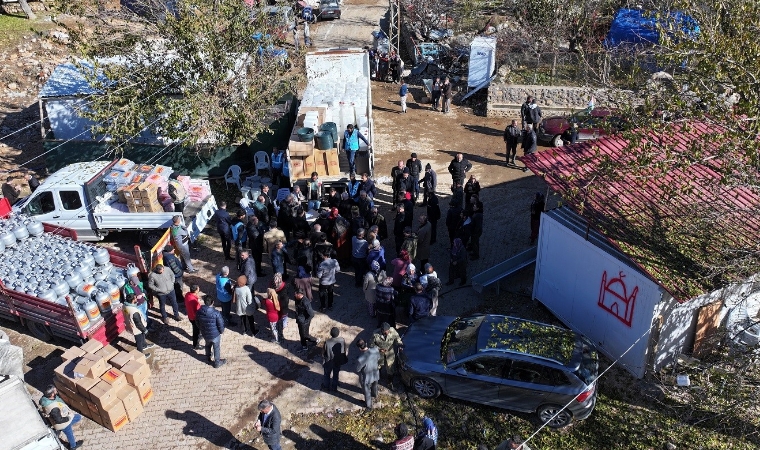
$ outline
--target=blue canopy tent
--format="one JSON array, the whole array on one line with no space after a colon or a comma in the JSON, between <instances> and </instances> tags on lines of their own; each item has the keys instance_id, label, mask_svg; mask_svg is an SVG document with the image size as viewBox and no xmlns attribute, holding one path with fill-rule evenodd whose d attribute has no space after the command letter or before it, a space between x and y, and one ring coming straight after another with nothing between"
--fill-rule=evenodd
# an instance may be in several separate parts
<instances>
[{"instance_id":1,"label":"blue canopy tent","mask_svg":"<svg viewBox=\"0 0 760 450\"><path fill-rule=\"evenodd\" d=\"M662 17L657 18L653 13L647 12L641 10L621 8L616 14L604 43L605 47L612 48L629 45L643 45L647 46L659 43L660 37L660 27L667 27L670 23L684 32L689 36L699 35L699 26L693 18L681 12L674 12Z\"/></svg>"}]
</instances>

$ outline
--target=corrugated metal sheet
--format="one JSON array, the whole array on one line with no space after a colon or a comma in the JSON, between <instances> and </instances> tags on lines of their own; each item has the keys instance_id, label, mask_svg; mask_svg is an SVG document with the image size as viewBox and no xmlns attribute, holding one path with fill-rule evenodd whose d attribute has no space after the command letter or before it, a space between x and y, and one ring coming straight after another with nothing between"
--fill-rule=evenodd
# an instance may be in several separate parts
<instances>
[{"instance_id":1,"label":"corrugated metal sheet","mask_svg":"<svg viewBox=\"0 0 760 450\"><path fill-rule=\"evenodd\" d=\"M549 150L523 157L521 161L536 174L543 177L554 191L562 194L569 206L584 217L595 228L679 301L685 301L720 285L735 276L740 277L749 273L731 273L718 267L713 274L705 267L704 260L720 264L719 254L725 256L725 261L738 258L738 252L760 252L760 197L750 188L729 186L721 183L721 177L715 170L722 162L709 156L710 147L698 164L667 166L664 170L651 169L644 175L611 170L611 162L620 163L621 168L630 167L643 152L638 149L630 148L626 140L615 136ZM655 161L684 160L673 155L685 151L703 135L715 131L702 123L687 126L675 125L667 134L648 136L649 142L659 148L668 148L672 153L666 156L664 152L655 157ZM705 227L714 231L714 239L705 239Z\"/></svg>"},{"instance_id":2,"label":"corrugated metal sheet","mask_svg":"<svg viewBox=\"0 0 760 450\"><path fill-rule=\"evenodd\" d=\"M85 78L79 67L72 63L65 63L57 66L38 94L40 98L63 97L85 95L89 95L95 93L95 91ZM91 65L85 64L85 67L92 67Z\"/></svg>"}]
</instances>

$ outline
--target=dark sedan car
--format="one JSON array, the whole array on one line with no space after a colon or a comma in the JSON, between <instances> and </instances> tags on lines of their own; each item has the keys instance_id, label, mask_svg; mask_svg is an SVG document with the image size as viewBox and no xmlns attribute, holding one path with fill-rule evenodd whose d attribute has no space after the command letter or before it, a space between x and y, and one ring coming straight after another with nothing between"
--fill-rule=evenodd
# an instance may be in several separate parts
<instances>
[{"instance_id":1,"label":"dark sedan car","mask_svg":"<svg viewBox=\"0 0 760 450\"><path fill-rule=\"evenodd\" d=\"M334 0L325 0L320 3L319 9L319 13L318 17L320 20L333 19L341 19L341 10L338 1Z\"/></svg>"},{"instance_id":2,"label":"dark sedan car","mask_svg":"<svg viewBox=\"0 0 760 450\"><path fill-rule=\"evenodd\" d=\"M611 110L598 108L590 111L586 110L574 113L569 116L555 116L544 119L539 126L536 133L539 141L550 143L554 147L559 147L570 141L569 135L570 129L572 124L577 124L577 141L583 141L596 139L609 133L613 133L622 129L622 120L614 114Z\"/></svg>"},{"instance_id":3,"label":"dark sedan car","mask_svg":"<svg viewBox=\"0 0 760 450\"><path fill-rule=\"evenodd\" d=\"M580 335L564 328L507 316L481 315L466 318L444 317L428 317L412 324L403 338L404 346L399 355L402 379L415 393L424 398L434 398L441 394L482 404L524 412L535 412L542 421L555 428L566 426L574 420L586 419L595 407L598 360L597 352L591 343Z\"/></svg>"}]
</instances>

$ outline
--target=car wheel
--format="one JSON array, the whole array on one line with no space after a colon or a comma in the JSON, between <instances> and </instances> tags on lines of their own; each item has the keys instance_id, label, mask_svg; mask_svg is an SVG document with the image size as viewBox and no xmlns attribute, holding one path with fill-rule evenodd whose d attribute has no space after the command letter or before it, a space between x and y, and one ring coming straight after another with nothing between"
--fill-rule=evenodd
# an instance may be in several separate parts
<instances>
[{"instance_id":1,"label":"car wheel","mask_svg":"<svg viewBox=\"0 0 760 450\"><path fill-rule=\"evenodd\" d=\"M561 428L570 424L573 419L571 413L566 409L559 412L562 408L561 406L552 404L540 406L537 410L537 414L540 420L552 428Z\"/></svg>"},{"instance_id":2,"label":"car wheel","mask_svg":"<svg viewBox=\"0 0 760 450\"><path fill-rule=\"evenodd\" d=\"M558 135L553 138L551 143L553 147L562 147L564 144L564 142L561 136L562 135Z\"/></svg>"},{"instance_id":3,"label":"car wheel","mask_svg":"<svg viewBox=\"0 0 760 450\"><path fill-rule=\"evenodd\" d=\"M410 382L411 386L417 395L421 397L426 399L430 399L435 398L439 396L441 392L439 385L434 381L428 378L415 378Z\"/></svg>"},{"instance_id":4,"label":"car wheel","mask_svg":"<svg viewBox=\"0 0 760 450\"><path fill-rule=\"evenodd\" d=\"M46 342L51 341L53 337L51 332L48 327L44 324L35 321L29 320L27 322L27 327L33 336L41 341Z\"/></svg>"}]
</instances>

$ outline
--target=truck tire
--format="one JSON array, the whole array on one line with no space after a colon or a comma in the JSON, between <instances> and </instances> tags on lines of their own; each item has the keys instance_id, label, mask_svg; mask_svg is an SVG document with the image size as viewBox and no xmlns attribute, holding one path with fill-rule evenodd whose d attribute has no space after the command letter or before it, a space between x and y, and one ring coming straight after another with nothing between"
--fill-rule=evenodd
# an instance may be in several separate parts
<instances>
[{"instance_id":1,"label":"truck tire","mask_svg":"<svg viewBox=\"0 0 760 450\"><path fill-rule=\"evenodd\" d=\"M49 327L44 324L30 320L27 320L27 327L33 336L38 339L44 342L49 342L53 337L52 333L49 328Z\"/></svg>"}]
</instances>

